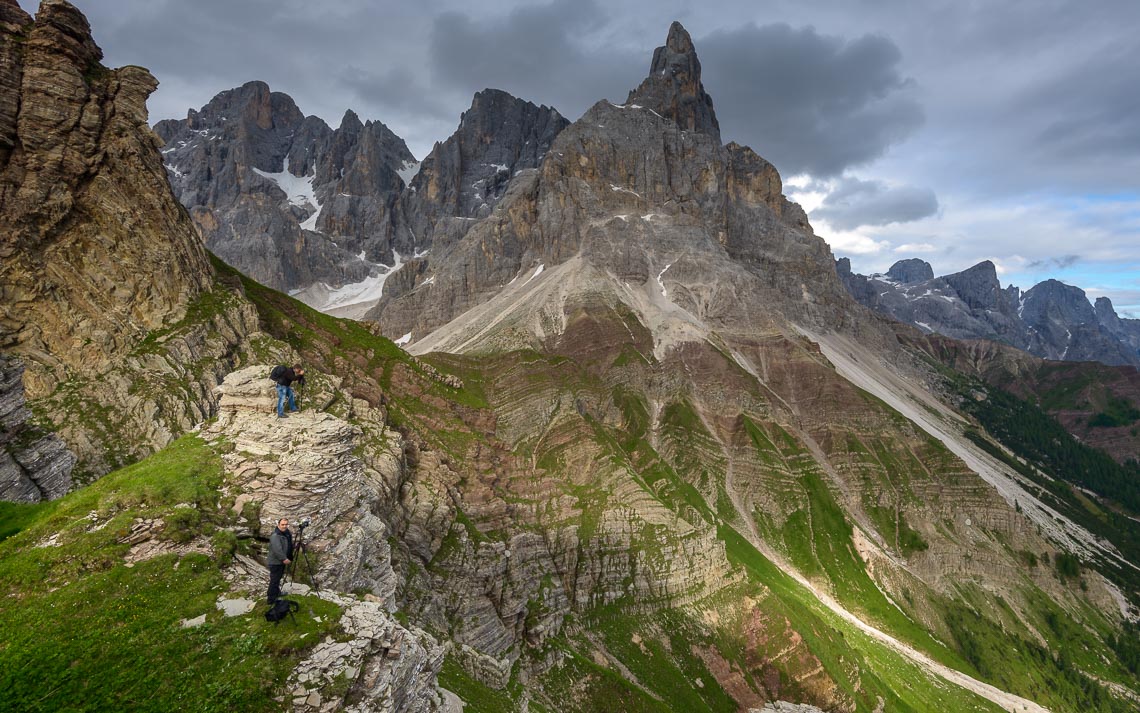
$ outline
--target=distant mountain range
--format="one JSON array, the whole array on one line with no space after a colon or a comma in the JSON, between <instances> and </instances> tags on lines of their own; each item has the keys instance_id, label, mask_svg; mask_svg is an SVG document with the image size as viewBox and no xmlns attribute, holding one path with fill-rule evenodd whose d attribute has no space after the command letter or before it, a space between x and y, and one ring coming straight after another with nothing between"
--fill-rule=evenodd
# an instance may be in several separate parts
<instances>
[{"instance_id":1,"label":"distant mountain range","mask_svg":"<svg viewBox=\"0 0 1140 713\"><path fill-rule=\"evenodd\" d=\"M491 88L477 93L454 134L418 163L401 139L379 121L363 122L349 110L336 130L315 116L305 116L287 94L272 91L264 82L254 81L220 93L198 111L190 110L186 119L160 121L153 127L166 144L162 151L171 186L203 234L208 248L228 263L262 283L289 292L316 308L342 316L359 317L379 299L386 279L406 263L423 257L436 241L457 241L476 219L486 218L518 171L536 168L557 134L570 123L556 112Z\"/></svg>"},{"instance_id":2,"label":"distant mountain range","mask_svg":"<svg viewBox=\"0 0 1140 713\"><path fill-rule=\"evenodd\" d=\"M898 261L884 274L863 275L852 272L848 257L836 261L837 272L851 294L863 305L922 330L960 339L990 339L1006 343L1048 360L1097 361L1111 365L1140 365L1140 320L1119 318L1109 298L1099 297L1091 304L1083 290L1050 278L1023 292L1016 286L1001 287L993 262L984 261L961 272L935 277L932 266L919 258Z\"/></svg>"}]
</instances>

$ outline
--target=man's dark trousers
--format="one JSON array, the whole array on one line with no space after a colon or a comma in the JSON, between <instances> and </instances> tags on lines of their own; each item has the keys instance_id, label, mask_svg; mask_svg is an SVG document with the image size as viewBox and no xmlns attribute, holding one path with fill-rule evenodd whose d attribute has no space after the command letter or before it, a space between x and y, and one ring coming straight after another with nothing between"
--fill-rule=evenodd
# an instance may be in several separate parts
<instances>
[{"instance_id":1,"label":"man's dark trousers","mask_svg":"<svg viewBox=\"0 0 1140 713\"><path fill-rule=\"evenodd\" d=\"M269 604L273 604L280 596L280 584L286 569L286 565L280 564L278 565L268 565L270 575L270 579L267 598Z\"/></svg>"}]
</instances>

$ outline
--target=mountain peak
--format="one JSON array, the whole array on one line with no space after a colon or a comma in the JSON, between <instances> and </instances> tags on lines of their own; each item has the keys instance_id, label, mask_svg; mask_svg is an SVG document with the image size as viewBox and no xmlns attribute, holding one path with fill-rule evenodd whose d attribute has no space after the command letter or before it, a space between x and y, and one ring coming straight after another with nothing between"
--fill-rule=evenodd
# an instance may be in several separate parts
<instances>
[{"instance_id":1,"label":"mountain peak","mask_svg":"<svg viewBox=\"0 0 1140 713\"><path fill-rule=\"evenodd\" d=\"M679 21L672 21L667 38L665 47L675 53L682 54L693 53L695 57L691 36ZM659 71L665 67L657 67L656 62L658 58L655 52L654 63L654 68Z\"/></svg>"},{"instance_id":2,"label":"mountain peak","mask_svg":"<svg viewBox=\"0 0 1140 713\"><path fill-rule=\"evenodd\" d=\"M918 258L899 260L891 266L887 273L889 277L904 284L912 284L924 282L934 278L932 266L927 262Z\"/></svg>"},{"instance_id":3,"label":"mountain peak","mask_svg":"<svg viewBox=\"0 0 1140 713\"><path fill-rule=\"evenodd\" d=\"M643 105L676 122L682 129L700 131L710 135L720 142L720 130L711 98L705 91L701 79L701 66L690 35L679 22L673 21L665 44L654 51L649 75L638 88L630 92L626 103Z\"/></svg>"}]
</instances>

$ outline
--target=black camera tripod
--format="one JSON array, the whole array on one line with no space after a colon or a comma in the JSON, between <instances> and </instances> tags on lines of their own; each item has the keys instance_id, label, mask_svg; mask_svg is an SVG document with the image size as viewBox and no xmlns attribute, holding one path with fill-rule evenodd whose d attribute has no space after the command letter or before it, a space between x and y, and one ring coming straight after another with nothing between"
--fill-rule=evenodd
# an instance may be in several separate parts
<instances>
[{"instance_id":1,"label":"black camera tripod","mask_svg":"<svg viewBox=\"0 0 1140 713\"><path fill-rule=\"evenodd\" d=\"M320 587L315 577L315 571L307 554L308 546L305 540L305 530L307 523L298 525L298 529L297 542L294 544L292 561L287 570L288 579L295 583L298 564L303 558L305 566L305 570L314 591L319 591Z\"/></svg>"}]
</instances>

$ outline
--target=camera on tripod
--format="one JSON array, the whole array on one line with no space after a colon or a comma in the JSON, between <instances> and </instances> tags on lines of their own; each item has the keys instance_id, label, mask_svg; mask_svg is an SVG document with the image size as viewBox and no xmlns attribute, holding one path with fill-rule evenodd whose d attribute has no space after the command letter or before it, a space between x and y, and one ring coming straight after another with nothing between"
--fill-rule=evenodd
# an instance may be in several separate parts
<instances>
[{"instance_id":1,"label":"camera on tripod","mask_svg":"<svg viewBox=\"0 0 1140 713\"><path fill-rule=\"evenodd\" d=\"M314 589L320 589L315 577L315 573L308 556L308 544L306 540L305 529L312 524L311 517L305 517L295 522L297 533L296 540L293 544L293 554L292 563L287 572L289 578L295 581L299 561L303 561L309 576L309 581Z\"/></svg>"}]
</instances>

